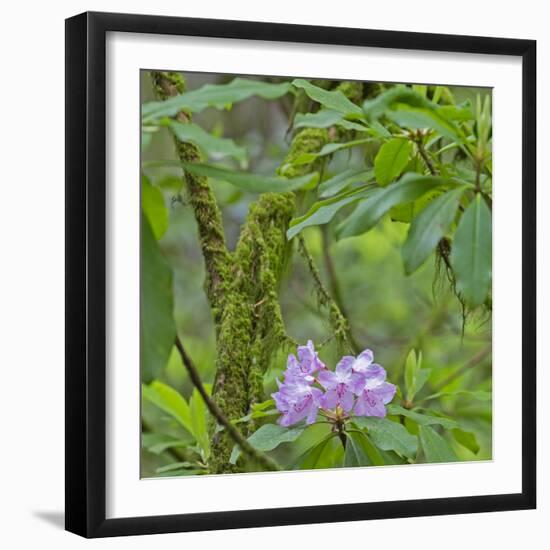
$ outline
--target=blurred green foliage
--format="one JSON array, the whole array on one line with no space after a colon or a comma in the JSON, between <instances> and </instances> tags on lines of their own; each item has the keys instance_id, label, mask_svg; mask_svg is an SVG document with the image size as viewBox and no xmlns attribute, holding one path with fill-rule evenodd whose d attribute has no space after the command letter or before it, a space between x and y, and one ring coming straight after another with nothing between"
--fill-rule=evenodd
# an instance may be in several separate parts
<instances>
[{"instance_id":1,"label":"blurred green foliage","mask_svg":"<svg viewBox=\"0 0 550 550\"><path fill-rule=\"evenodd\" d=\"M337 239L339 228L367 201L349 200L330 211L330 224L299 226L326 283L336 274L341 303L358 346L374 350L376 360L388 371L388 379L401 387L387 421L394 425L359 424L345 451L326 423L303 428L298 437L265 449L285 467L317 468L385 463L404 464L412 453L383 444L393 429L405 430L418 444L419 461L480 460L492 458L491 343L490 275L476 268L475 252L460 257L455 265L474 281L459 280L460 300L449 268L434 253L438 241L456 227L453 217L462 199L456 189L385 212L368 232L349 231L350 238ZM469 140L462 128L475 118L475 132L486 148L490 148L489 89L414 87L388 87L389 95L371 98L364 108L374 135L366 134L360 146L333 148L327 156L319 194L300 192L298 222L305 219L319 201L349 190L367 174L374 185L389 189L404 170L416 172L423 159L413 151L413 141L384 134L391 123L417 130L431 126L436 136L419 136L425 149L451 175L467 185L491 185L485 172L480 182L453 145L455 139ZM214 327L203 287L205 271L194 218L182 185L182 170L176 158L168 123L155 125L154 108L166 117L176 113L154 103L148 72L142 72L142 100L150 117L143 120L142 201L157 223L147 229L147 239L155 235L173 278L174 318L178 334L185 336L186 348L207 384L214 381L216 352ZM223 160L224 167L273 178L289 146L292 103L284 94L290 86L263 89L264 97L246 95L251 86L241 84L237 92L247 97L227 110L211 108L192 95L192 102L175 102L195 108L192 129L175 128L204 146L211 161ZM189 379L175 348L156 376L145 376L142 406L142 477L208 473L209 440L207 410ZM280 301L288 334L298 342L323 343L332 335L325 311L318 306L310 274L302 257L294 252L280 285ZM210 180L222 213L229 248L234 247L250 203L258 194L215 177ZM305 80L294 84L312 95L312 101L328 101L317 124L341 125L340 132L357 132L357 115L341 119L350 103L321 93ZM414 244L424 256L410 259L403 247L412 224L423 210L431 220L441 210L429 207L447 195L453 211L422 236L428 241ZM457 232L457 239L470 239L485 203L480 195L464 207L469 225ZM266 400L276 388L275 380L286 367L286 352L275 353L264 381ZM205 85L230 83L230 75L185 74L187 89L193 93ZM422 101L394 111L384 120L392 101L405 101L413 93L443 104L447 111L427 110ZM321 350L321 359L333 366L340 357L335 342L330 340ZM258 425L274 423L276 415L259 411ZM225 105L217 90L210 89L215 106ZM168 219L157 213L159 198L163 201ZM307 117L302 115L295 122L306 125ZM277 86L281 79L263 79ZM428 420L420 417L428 410Z\"/></svg>"}]
</instances>

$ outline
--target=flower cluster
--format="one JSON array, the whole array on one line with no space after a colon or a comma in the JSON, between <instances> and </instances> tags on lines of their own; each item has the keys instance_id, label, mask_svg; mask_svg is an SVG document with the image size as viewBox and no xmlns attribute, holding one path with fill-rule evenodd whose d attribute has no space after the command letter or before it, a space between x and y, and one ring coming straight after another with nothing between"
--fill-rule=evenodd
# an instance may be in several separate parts
<instances>
[{"instance_id":1,"label":"flower cluster","mask_svg":"<svg viewBox=\"0 0 550 550\"><path fill-rule=\"evenodd\" d=\"M369 416L384 417L386 413L386 405L394 398L396 386L386 381L386 372L383 367L373 362L373 351L366 349L356 357L344 356L338 363L334 371L329 370L319 358L312 341L308 341L307 346L298 346L297 357L293 354L289 355L283 382L277 381L280 390L272 394L277 408L282 414L278 423L283 426L290 426L305 418L308 424L314 423L319 412L330 419L340 420L352 416Z\"/></svg>"}]
</instances>

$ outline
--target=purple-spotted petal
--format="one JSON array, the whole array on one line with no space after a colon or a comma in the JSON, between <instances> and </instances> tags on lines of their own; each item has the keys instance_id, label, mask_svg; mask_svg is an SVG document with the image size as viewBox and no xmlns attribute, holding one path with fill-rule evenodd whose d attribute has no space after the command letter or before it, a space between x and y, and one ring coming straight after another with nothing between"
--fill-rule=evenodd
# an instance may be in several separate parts
<instances>
[{"instance_id":1,"label":"purple-spotted petal","mask_svg":"<svg viewBox=\"0 0 550 550\"><path fill-rule=\"evenodd\" d=\"M380 399L381 399L384 404L387 404L392 401L392 400L395 395L397 389L395 385L387 382L384 382L379 386L369 391L376 395Z\"/></svg>"},{"instance_id":2,"label":"purple-spotted petal","mask_svg":"<svg viewBox=\"0 0 550 550\"><path fill-rule=\"evenodd\" d=\"M386 417L386 408L381 398L369 390L365 390L361 396L357 399L354 411L355 415L360 416L365 416Z\"/></svg>"},{"instance_id":3,"label":"purple-spotted petal","mask_svg":"<svg viewBox=\"0 0 550 550\"><path fill-rule=\"evenodd\" d=\"M356 395L360 395L365 388L366 380L364 373L356 373L354 372L348 385L349 389Z\"/></svg>"}]
</instances>

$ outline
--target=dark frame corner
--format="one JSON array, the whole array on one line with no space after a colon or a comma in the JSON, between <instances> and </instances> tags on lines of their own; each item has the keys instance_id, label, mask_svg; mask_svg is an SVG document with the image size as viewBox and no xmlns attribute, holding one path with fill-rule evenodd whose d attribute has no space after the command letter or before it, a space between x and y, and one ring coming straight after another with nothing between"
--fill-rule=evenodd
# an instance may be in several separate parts
<instances>
[{"instance_id":1,"label":"dark frame corner","mask_svg":"<svg viewBox=\"0 0 550 550\"><path fill-rule=\"evenodd\" d=\"M281 24L105 13L84 13L66 20L66 397L66 529L83 537L96 537L329 522L527 509L536 508L536 403L535 399L536 359L536 41L526 40ZM105 112L105 38L108 31L265 40L519 56L523 62L523 257L523 350L522 391L523 405L522 492L516 494L308 507L113 519L106 519L105 510L105 310Z\"/></svg>"}]
</instances>

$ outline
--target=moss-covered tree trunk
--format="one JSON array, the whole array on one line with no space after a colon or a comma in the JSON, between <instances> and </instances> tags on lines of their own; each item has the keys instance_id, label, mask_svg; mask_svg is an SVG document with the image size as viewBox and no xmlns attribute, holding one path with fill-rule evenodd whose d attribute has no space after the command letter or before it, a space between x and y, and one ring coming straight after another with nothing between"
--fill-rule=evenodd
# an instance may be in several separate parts
<instances>
[{"instance_id":1,"label":"moss-covered tree trunk","mask_svg":"<svg viewBox=\"0 0 550 550\"><path fill-rule=\"evenodd\" d=\"M264 193L251 205L235 250L231 252L226 247L221 214L207 179L185 172L185 182L197 224L206 268L205 290L211 307L216 328L217 359L213 395L216 402L228 419L232 420L245 416L253 403L263 399L263 378L273 352L280 346L291 341L286 334L279 304L278 293L281 278L290 253L286 233L295 209L295 195L291 193ZM295 135L288 154L281 166L287 167L301 154L318 152L327 142L327 131L323 129L303 129ZM210 469L214 474L239 471L239 467L228 462L234 443L226 433L212 430ZM184 91L186 85L179 73L153 72L152 76L155 93L162 100ZM201 153L193 144L180 142L175 138L176 151L182 162L201 162ZM285 171L286 176L296 176L310 172L314 167L306 164L292 168L292 174ZM189 122L189 113L181 112L176 116L180 122Z\"/></svg>"}]
</instances>

